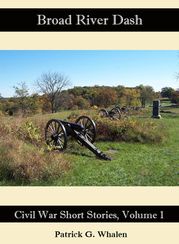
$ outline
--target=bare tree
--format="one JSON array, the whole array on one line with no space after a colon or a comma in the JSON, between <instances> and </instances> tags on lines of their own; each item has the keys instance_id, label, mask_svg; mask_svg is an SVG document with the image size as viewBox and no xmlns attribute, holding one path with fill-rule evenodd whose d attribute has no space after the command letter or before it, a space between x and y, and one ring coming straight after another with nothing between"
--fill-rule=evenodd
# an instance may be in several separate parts
<instances>
[{"instance_id":1,"label":"bare tree","mask_svg":"<svg viewBox=\"0 0 179 244\"><path fill-rule=\"evenodd\" d=\"M51 112L53 113L57 111L57 104L59 96L62 90L70 84L68 77L64 76L64 75L57 72L51 72L47 73L43 73L39 79L37 81L37 87L39 88L39 92L46 95L51 107Z\"/></svg>"}]
</instances>

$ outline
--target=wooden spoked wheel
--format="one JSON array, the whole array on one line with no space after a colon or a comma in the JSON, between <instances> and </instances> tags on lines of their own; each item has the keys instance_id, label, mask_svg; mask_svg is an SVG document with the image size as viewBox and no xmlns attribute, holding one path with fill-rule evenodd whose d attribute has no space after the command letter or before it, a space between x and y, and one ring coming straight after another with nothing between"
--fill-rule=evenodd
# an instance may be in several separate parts
<instances>
[{"instance_id":1,"label":"wooden spoked wheel","mask_svg":"<svg viewBox=\"0 0 179 244\"><path fill-rule=\"evenodd\" d=\"M67 137L66 130L64 126L59 120L55 119L52 119L48 121L46 126L45 129L45 138L47 145L49 145L52 149L62 151L67 147Z\"/></svg>"},{"instance_id":2,"label":"wooden spoked wheel","mask_svg":"<svg viewBox=\"0 0 179 244\"><path fill-rule=\"evenodd\" d=\"M101 109L99 112L99 116L102 118L108 117L109 115L107 110L105 109Z\"/></svg>"},{"instance_id":3,"label":"wooden spoked wheel","mask_svg":"<svg viewBox=\"0 0 179 244\"><path fill-rule=\"evenodd\" d=\"M117 108L113 108L110 113L111 117L114 119L120 119L121 117L121 113L119 109Z\"/></svg>"},{"instance_id":4,"label":"wooden spoked wheel","mask_svg":"<svg viewBox=\"0 0 179 244\"><path fill-rule=\"evenodd\" d=\"M92 143L95 141L96 135L96 126L93 120L87 116L81 116L74 122L82 126L83 128L82 132L78 132L81 133L86 137L86 139Z\"/></svg>"}]
</instances>

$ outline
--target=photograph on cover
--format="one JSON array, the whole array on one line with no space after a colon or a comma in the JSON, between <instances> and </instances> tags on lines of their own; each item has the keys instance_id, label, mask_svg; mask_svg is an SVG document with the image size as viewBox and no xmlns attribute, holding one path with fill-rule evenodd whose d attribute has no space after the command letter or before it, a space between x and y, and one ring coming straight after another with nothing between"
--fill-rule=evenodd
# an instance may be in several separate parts
<instances>
[{"instance_id":1,"label":"photograph on cover","mask_svg":"<svg viewBox=\"0 0 179 244\"><path fill-rule=\"evenodd\" d=\"M178 70L179 58L177 50L0 50L0 186L7 186L177 186L179 181L179 170L178 166L179 156L178 138L179 128L179 93Z\"/></svg>"}]
</instances>

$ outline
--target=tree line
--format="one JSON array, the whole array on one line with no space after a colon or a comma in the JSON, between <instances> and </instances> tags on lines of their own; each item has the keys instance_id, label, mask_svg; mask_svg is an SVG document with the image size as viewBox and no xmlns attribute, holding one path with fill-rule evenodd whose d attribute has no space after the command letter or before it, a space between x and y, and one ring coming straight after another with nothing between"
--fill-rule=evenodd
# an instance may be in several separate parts
<instances>
[{"instance_id":1,"label":"tree line","mask_svg":"<svg viewBox=\"0 0 179 244\"><path fill-rule=\"evenodd\" d=\"M23 115L39 113L53 113L57 112L61 110L82 109L87 109L91 107L102 107L106 108L112 105L124 106L131 107L144 107L148 104L151 104L153 100L157 98L164 97L176 103L179 103L179 91L172 89L174 88L166 87L162 88L161 92L155 92L152 86L147 86L141 85L134 87L125 87L120 85L115 87L107 86L96 86L90 87L86 86L82 87L76 87L69 89L66 88L70 85L70 81L68 77L60 73L56 72L50 73L43 73L36 83L36 93L30 95L29 89L24 81L14 86L14 96L10 98L6 98L0 97L0 112L4 114L14 115L15 114L21 114Z\"/></svg>"}]
</instances>

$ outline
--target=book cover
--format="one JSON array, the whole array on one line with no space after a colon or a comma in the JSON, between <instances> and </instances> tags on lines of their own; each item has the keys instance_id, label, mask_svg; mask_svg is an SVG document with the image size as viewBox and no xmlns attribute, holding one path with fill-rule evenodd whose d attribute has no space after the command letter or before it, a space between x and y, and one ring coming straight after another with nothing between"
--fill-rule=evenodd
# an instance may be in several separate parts
<instances>
[{"instance_id":1,"label":"book cover","mask_svg":"<svg viewBox=\"0 0 179 244\"><path fill-rule=\"evenodd\" d=\"M25 243L39 242L48 243L78 243L82 242L107 243L152 243L178 243L178 193L179 171L178 128L179 110L178 103L179 99L178 88L179 59L178 55L179 29L178 21L179 9L176 2L100 1L65 1L61 2L51 1L22 2L16 1L0 1L0 8L0 214L0 241L8 244L12 242Z\"/></svg>"}]
</instances>

